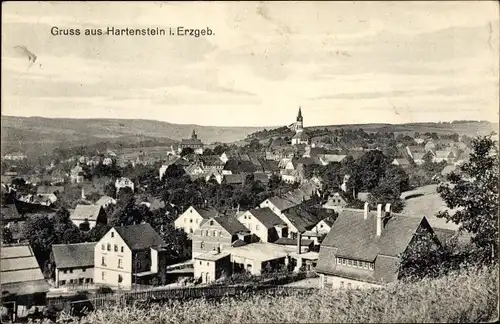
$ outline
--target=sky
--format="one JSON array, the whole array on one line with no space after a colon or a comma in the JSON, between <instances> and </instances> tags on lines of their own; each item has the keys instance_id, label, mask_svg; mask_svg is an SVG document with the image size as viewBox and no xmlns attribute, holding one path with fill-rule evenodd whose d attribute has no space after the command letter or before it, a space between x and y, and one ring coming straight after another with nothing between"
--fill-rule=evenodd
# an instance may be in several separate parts
<instances>
[{"instance_id":1,"label":"sky","mask_svg":"<svg viewBox=\"0 0 500 324\"><path fill-rule=\"evenodd\" d=\"M430 121L477 120L499 121L499 5L496 1L402 2L309 2L145 2L2 2L2 115L62 118L103 118L152 119L174 123L222 126L263 126L292 124L301 105L305 126L344 124L425 122ZM214 33L209 36L149 36L83 35L84 29L131 28L159 28L175 30L179 27L209 29ZM61 30L80 29L81 35L52 35L53 26ZM32 65L25 52L15 46L24 46L37 57Z\"/></svg>"}]
</instances>

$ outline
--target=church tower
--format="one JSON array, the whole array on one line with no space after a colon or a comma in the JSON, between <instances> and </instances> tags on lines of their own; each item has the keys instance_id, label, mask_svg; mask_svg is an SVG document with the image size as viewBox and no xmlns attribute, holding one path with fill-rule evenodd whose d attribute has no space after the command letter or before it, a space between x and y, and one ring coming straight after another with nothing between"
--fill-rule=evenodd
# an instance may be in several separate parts
<instances>
[{"instance_id":1,"label":"church tower","mask_svg":"<svg viewBox=\"0 0 500 324\"><path fill-rule=\"evenodd\" d=\"M301 112L301 108L299 105L298 116L297 114L296 125L296 132L300 132L303 131L303 117Z\"/></svg>"},{"instance_id":2,"label":"church tower","mask_svg":"<svg viewBox=\"0 0 500 324\"><path fill-rule=\"evenodd\" d=\"M194 129L193 129L191 138L193 139L197 139L197 135Z\"/></svg>"}]
</instances>

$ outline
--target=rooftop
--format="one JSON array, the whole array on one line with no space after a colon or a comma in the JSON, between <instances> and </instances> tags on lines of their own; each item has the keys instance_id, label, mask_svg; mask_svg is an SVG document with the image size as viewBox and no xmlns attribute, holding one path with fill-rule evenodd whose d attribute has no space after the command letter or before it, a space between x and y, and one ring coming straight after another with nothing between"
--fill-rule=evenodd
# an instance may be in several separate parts
<instances>
[{"instance_id":1,"label":"rooftop","mask_svg":"<svg viewBox=\"0 0 500 324\"><path fill-rule=\"evenodd\" d=\"M113 227L120 236L131 250L140 250L165 245L165 243L158 233L147 223L134 225Z\"/></svg>"},{"instance_id":2,"label":"rooftop","mask_svg":"<svg viewBox=\"0 0 500 324\"><path fill-rule=\"evenodd\" d=\"M89 267L94 267L94 248L97 242L91 242L89 243L63 244L56 244L52 245L52 250L54 258L55 263L57 268Z\"/></svg>"}]
</instances>

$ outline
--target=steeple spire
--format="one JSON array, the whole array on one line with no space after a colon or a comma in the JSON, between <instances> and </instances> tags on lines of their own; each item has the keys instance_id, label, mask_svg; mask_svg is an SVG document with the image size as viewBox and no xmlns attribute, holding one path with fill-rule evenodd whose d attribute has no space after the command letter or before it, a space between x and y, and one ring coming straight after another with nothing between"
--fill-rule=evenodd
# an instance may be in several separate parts
<instances>
[{"instance_id":1,"label":"steeple spire","mask_svg":"<svg viewBox=\"0 0 500 324\"><path fill-rule=\"evenodd\" d=\"M299 105L299 109L297 117L297 121L303 121L303 119L301 111L301 107Z\"/></svg>"},{"instance_id":2,"label":"steeple spire","mask_svg":"<svg viewBox=\"0 0 500 324\"><path fill-rule=\"evenodd\" d=\"M194 129L193 129L192 133L192 137L191 135L192 139L196 139L197 137L197 135Z\"/></svg>"}]
</instances>

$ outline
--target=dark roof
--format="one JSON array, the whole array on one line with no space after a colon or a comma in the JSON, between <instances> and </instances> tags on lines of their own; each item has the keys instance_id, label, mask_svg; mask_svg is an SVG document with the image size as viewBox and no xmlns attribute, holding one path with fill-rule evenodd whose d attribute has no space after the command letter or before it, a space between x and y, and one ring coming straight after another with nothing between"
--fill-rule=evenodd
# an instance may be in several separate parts
<instances>
[{"instance_id":1,"label":"dark roof","mask_svg":"<svg viewBox=\"0 0 500 324\"><path fill-rule=\"evenodd\" d=\"M237 173L239 174L232 174L224 175L224 182L228 184L240 184L244 183L245 179L247 174L241 173Z\"/></svg>"},{"instance_id":2,"label":"dark roof","mask_svg":"<svg viewBox=\"0 0 500 324\"><path fill-rule=\"evenodd\" d=\"M152 247L162 246L166 244L156 231L147 222L142 224L125 226L113 227L116 231L122 238L131 250L139 250L146 249Z\"/></svg>"},{"instance_id":3,"label":"dark roof","mask_svg":"<svg viewBox=\"0 0 500 324\"><path fill-rule=\"evenodd\" d=\"M279 170L278 162L271 160L259 159L260 163L264 172L275 172Z\"/></svg>"},{"instance_id":4,"label":"dark roof","mask_svg":"<svg viewBox=\"0 0 500 324\"><path fill-rule=\"evenodd\" d=\"M292 138L294 139L307 140L309 139L309 137L306 133L302 131L303 132L299 132L295 134Z\"/></svg>"},{"instance_id":5,"label":"dark roof","mask_svg":"<svg viewBox=\"0 0 500 324\"><path fill-rule=\"evenodd\" d=\"M298 164L309 165L320 164L318 160L314 158L310 157L311 158L306 158L300 157L302 158L294 158L293 157L292 162L295 168Z\"/></svg>"},{"instance_id":6,"label":"dark roof","mask_svg":"<svg viewBox=\"0 0 500 324\"><path fill-rule=\"evenodd\" d=\"M248 211L268 229L280 224L287 224L277 216L270 208L266 207L264 208L259 208Z\"/></svg>"},{"instance_id":7,"label":"dark roof","mask_svg":"<svg viewBox=\"0 0 500 324\"><path fill-rule=\"evenodd\" d=\"M208 219L217 215L218 213L218 211L216 209L212 208L208 208L192 207L199 213L202 218L207 219Z\"/></svg>"},{"instance_id":8,"label":"dark roof","mask_svg":"<svg viewBox=\"0 0 500 324\"><path fill-rule=\"evenodd\" d=\"M97 221L99 214L100 213L102 209L102 205L82 205L78 204L72 214L70 216L71 221L72 220L83 220L87 219L89 221Z\"/></svg>"},{"instance_id":9,"label":"dark roof","mask_svg":"<svg viewBox=\"0 0 500 324\"><path fill-rule=\"evenodd\" d=\"M300 205L293 208L291 208L283 212L290 222L295 226L298 231L302 233L312 228L319 222L322 220L319 216L312 214L308 212Z\"/></svg>"},{"instance_id":10,"label":"dark roof","mask_svg":"<svg viewBox=\"0 0 500 324\"><path fill-rule=\"evenodd\" d=\"M232 235L233 235L239 232L248 232L248 230L236 217L232 216L219 216L221 217L217 217L213 218L217 223Z\"/></svg>"},{"instance_id":11,"label":"dark roof","mask_svg":"<svg viewBox=\"0 0 500 324\"><path fill-rule=\"evenodd\" d=\"M192 145L194 146L203 145L202 141L201 140L196 138L197 139L190 138L192 139L181 139L180 145L183 146L188 146Z\"/></svg>"},{"instance_id":12,"label":"dark roof","mask_svg":"<svg viewBox=\"0 0 500 324\"><path fill-rule=\"evenodd\" d=\"M60 192L60 193L64 192L64 186L40 186L38 187L37 188L37 194L51 194L56 192Z\"/></svg>"},{"instance_id":13,"label":"dark roof","mask_svg":"<svg viewBox=\"0 0 500 324\"><path fill-rule=\"evenodd\" d=\"M364 220L364 210L344 209L339 215L332 228L322 243L322 246L333 247L337 249L337 256L366 261L373 262L378 255L383 255L391 257L398 257L406 248L419 226L425 217L411 217L395 214L387 220L380 237L376 237L376 211L369 212L368 219Z\"/></svg>"},{"instance_id":14,"label":"dark roof","mask_svg":"<svg viewBox=\"0 0 500 324\"><path fill-rule=\"evenodd\" d=\"M201 159L206 166L220 166L225 164L220 158L220 156L216 155L209 155L207 156L202 156Z\"/></svg>"},{"instance_id":15,"label":"dark roof","mask_svg":"<svg viewBox=\"0 0 500 324\"><path fill-rule=\"evenodd\" d=\"M52 250L54 258L55 263L57 268L91 267L95 266L94 265L94 248L97 242L92 242L88 243L64 244L56 244L52 245Z\"/></svg>"},{"instance_id":16,"label":"dark roof","mask_svg":"<svg viewBox=\"0 0 500 324\"><path fill-rule=\"evenodd\" d=\"M265 184L269 183L269 177L266 175L268 174L256 172L255 174L254 172L254 179L255 181L259 181Z\"/></svg>"},{"instance_id":17,"label":"dark roof","mask_svg":"<svg viewBox=\"0 0 500 324\"><path fill-rule=\"evenodd\" d=\"M20 218L17 208L15 204L9 204L1 206L1 219L3 222L12 220L16 220Z\"/></svg>"},{"instance_id":18,"label":"dark roof","mask_svg":"<svg viewBox=\"0 0 500 324\"><path fill-rule=\"evenodd\" d=\"M280 245L297 245L297 239L290 238L286 237L282 237L272 243ZM301 245L304 246L309 246L314 243L313 240L305 239L301 239Z\"/></svg>"}]
</instances>

